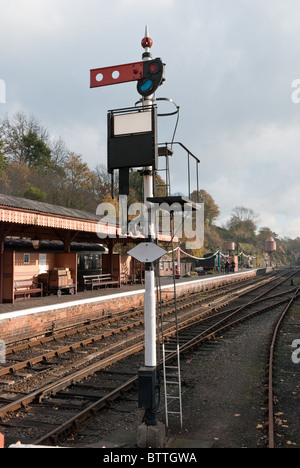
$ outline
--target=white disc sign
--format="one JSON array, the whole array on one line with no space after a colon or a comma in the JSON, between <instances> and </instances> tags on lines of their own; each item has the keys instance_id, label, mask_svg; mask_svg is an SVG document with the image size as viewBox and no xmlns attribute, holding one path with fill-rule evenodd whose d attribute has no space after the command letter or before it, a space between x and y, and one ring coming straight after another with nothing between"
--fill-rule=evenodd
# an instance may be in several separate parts
<instances>
[{"instance_id":1,"label":"white disc sign","mask_svg":"<svg viewBox=\"0 0 300 468\"><path fill-rule=\"evenodd\" d=\"M148 243L141 243L136 246L132 249L126 253L142 263L151 263L160 258L168 252L155 244L150 242Z\"/></svg>"}]
</instances>

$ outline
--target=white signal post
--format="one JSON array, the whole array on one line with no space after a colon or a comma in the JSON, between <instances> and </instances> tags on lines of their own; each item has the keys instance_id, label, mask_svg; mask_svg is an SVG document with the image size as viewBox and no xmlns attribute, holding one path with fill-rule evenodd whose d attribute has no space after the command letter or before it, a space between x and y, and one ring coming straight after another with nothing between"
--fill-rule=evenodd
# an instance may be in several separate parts
<instances>
[{"instance_id":1,"label":"white signal post","mask_svg":"<svg viewBox=\"0 0 300 468\"><path fill-rule=\"evenodd\" d=\"M145 342L145 367L157 367L156 344L156 309L155 286L155 272L152 263L147 262L145 270L145 286L144 309ZM150 214L151 203L148 202L148 198L152 198L154 196L153 191L153 176L152 167L145 167L143 176L144 188L144 204L148 207L148 211ZM152 59L152 56L150 52L153 42L149 35L148 25L145 29L145 36L142 41L142 46L145 51L143 55L143 61L147 61ZM148 223L149 234L152 241L153 242L155 236L154 227L151 220L151 216L148 216ZM143 106L152 106L153 104L154 94L143 98Z\"/></svg>"},{"instance_id":2,"label":"white signal post","mask_svg":"<svg viewBox=\"0 0 300 468\"><path fill-rule=\"evenodd\" d=\"M152 198L154 196L153 191L153 175L151 167L145 167L144 170L144 204L150 208L152 203L147 202L148 198ZM146 26L145 31L145 36L142 41L142 46L145 50L143 57L143 61L148 61L152 59L152 56L150 50L152 46L153 42L149 35L148 26ZM143 98L143 107L148 106L153 106L154 94ZM149 216L149 230L151 238L154 239L155 236L153 222L152 224L151 219Z\"/></svg>"},{"instance_id":3,"label":"white signal post","mask_svg":"<svg viewBox=\"0 0 300 468\"><path fill-rule=\"evenodd\" d=\"M145 367L156 367L156 312L155 289L155 276L153 270L146 270L145 285L145 315L144 319L145 325ZM126 253L139 261L152 266L154 261L160 258L168 252L152 242L147 242L139 244L128 252Z\"/></svg>"},{"instance_id":4,"label":"white signal post","mask_svg":"<svg viewBox=\"0 0 300 468\"><path fill-rule=\"evenodd\" d=\"M156 338L156 309L154 261L164 255L165 251L154 244L155 234L155 230L154 221L151 216L151 203L147 200L153 197L153 186L154 168L148 166L143 168L144 199L144 203L148 208L148 223L147 230L149 239L143 244L144 251L140 261L143 261L144 254L145 270L144 324L145 332L145 367L139 370L139 407L143 406L146 410L144 420L146 427L151 426L158 426L157 419L157 373ZM98 68L90 71L90 88L99 87L132 81L147 80L140 85L146 89L137 90L142 96L142 106L146 113L151 105L153 108L154 94L155 90L162 84L163 76L163 65L160 61L160 73L154 77L152 81L145 76L144 68L144 62L152 60L152 56L150 52L153 43L149 35L148 27L146 25L145 36L142 40L142 46L144 50L142 62L137 62L111 67ZM127 253L134 257L140 253L133 250ZM147 90L153 93L148 95ZM158 432L162 429L157 428ZM141 432L144 433L144 427Z\"/></svg>"}]
</instances>

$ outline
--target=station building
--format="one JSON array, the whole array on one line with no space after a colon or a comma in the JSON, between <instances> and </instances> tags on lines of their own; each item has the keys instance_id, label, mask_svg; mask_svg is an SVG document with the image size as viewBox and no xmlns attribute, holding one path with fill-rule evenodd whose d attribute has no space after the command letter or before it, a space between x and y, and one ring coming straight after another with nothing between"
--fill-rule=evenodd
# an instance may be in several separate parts
<instances>
[{"instance_id":1,"label":"station building","mask_svg":"<svg viewBox=\"0 0 300 468\"><path fill-rule=\"evenodd\" d=\"M124 238L119 227L100 222L99 217L91 213L12 196L0 195L0 303L14 303L16 296L16 285L21 281L37 281L38 276L48 271L66 269L70 282L74 284L75 294L82 285L82 278L84 274L110 274L114 277L119 279L119 285L130 283L141 282L143 277L142 265L127 255L125 251L129 250L128 245L143 241L143 237L135 239ZM166 236L160 235L160 240L171 240Z\"/></svg>"}]
</instances>

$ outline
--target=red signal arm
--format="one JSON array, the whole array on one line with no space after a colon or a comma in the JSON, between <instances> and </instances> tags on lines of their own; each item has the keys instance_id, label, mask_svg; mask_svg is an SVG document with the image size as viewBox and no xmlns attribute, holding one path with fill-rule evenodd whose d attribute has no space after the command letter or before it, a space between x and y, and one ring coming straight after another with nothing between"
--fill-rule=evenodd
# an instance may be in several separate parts
<instances>
[{"instance_id":1,"label":"red signal arm","mask_svg":"<svg viewBox=\"0 0 300 468\"><path fill-rule=\"evenodd\" d=\"M135 63L123 64L123 65L107 67L95 69L90 70L90 87L92 88L110 85L132 81L140 80L143 76L143 62L133 62Z\"/></svg>"}]
</instances>

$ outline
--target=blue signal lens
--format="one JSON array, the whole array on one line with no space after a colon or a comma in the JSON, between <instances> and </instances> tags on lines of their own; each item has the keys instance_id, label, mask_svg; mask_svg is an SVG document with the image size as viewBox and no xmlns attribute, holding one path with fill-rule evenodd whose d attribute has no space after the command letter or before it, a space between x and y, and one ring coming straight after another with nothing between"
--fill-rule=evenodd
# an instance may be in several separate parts
<instances>
[{"instance_id":1,"label":"blue signal lens","mask_svg":"<svg viewBox=\"0 0 300 468\"><path fill-rule=\"evenodd\" d=\"M152 81L151 80L147 80L141 87L141 89L143 92L148 90L151 86L152 85Z\"/></svg>"}]
</instances>

